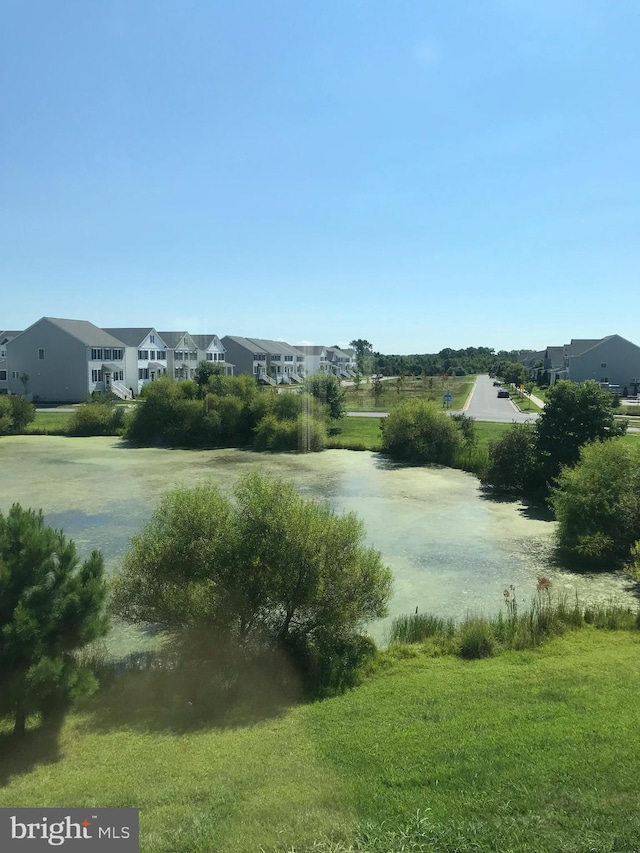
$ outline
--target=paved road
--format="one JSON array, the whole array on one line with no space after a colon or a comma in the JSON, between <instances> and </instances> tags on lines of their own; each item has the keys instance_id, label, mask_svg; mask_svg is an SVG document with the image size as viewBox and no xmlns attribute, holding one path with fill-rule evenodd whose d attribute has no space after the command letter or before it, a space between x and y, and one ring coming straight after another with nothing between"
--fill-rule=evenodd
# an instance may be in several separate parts
<instances>
[{"instance_id":1,"label":"paved road","mask_svg":"<svg viewBox=\"0 0 640 853\"><path fill-rule=\"evenodd\" d=\"M498 388L493 386L493 380L487 375L480 375L477 379L471 394L471 398L465 412L469 416L479 421L492 422L502 422L533 423L537 418L537 413L521 413L511 400L497 397Z\"/></svg>"}]
</instances>

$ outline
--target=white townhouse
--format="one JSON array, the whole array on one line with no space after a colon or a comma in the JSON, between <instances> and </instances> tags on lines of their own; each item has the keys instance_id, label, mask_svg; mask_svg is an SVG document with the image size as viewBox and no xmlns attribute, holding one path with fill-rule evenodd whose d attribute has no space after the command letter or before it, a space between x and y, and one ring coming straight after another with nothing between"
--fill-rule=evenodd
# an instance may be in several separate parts
<instances>
[{"instance_id":1,"label":"white townhouse","mask_svg":"<svg viewBox=\"0 0 640 853\"><path fill-rule=\"evenodd\" d=\"M308 345L294 347L298 352L302 354L304 360L303 364L305 373L310 375L330 373L331 369L328 354L328 348L324 346Z\"/></svg>"},{"instance_id":2,"label":"white townhouse","mask_svg":"<svg viewBox=\"0 0 640 853\"><path fill-rule=\"evenodd\" d=\"M197 346L198 350L198 361L205 361L223 368L225 375L233 375L234 371L234 365L226 361L226 350L219 337L214 334L195 334L190 336Z\"/></svg>"},{"instance_id":3,"label":"white townhouse","mask_svg":"<svg viewBox=\"0 0 640 853\"><path fill-rule=\"evenodd\" d=\"M125 372L133 392L137 395L145 384L167 373L167 345L157 331L153 328L111 328L102 330L120 340L124 346Z\"/></svg>"},{"instance_id":4,"label":"white townhouse","mask_svg":"<svg viewBox=\"0 0 640 853\"><path fill-rule=\"evenodd\" d=\"M0 394L8 394L8 379L7 356L7 343L19 334L19 331L9 331L5 330L0 332Z\"/></svg>"},{"instance_id":5,"label":"white townhouse","mask_svg":"<svg viewBox=\"0 0 640 853\"><path fill-rule=\"evenodd\" d=\"M197 365L201 359L199 357L198 346L193 337L187 332L178 331L178 332L163 331L158 333L167 346L167 372L173 379L180 380L194 378Z\"/></svg>"}]
</instances>

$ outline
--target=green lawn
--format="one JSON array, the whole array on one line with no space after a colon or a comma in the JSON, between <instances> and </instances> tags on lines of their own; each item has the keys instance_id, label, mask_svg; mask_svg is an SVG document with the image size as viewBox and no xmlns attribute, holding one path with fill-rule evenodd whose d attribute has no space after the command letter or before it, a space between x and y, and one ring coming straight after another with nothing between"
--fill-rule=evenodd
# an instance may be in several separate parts
<instances>
[{"instance_id":1,"label":"green lawn","mask_svg":"<svg viewBox=\"0 0 640 853\"><path fill-rule=\"evenodd\" d=\"M249 725L212 726L182 734L150 725L140 718L129 724L115 722L97 712L71 716L63 728L58 745L28 742L18 753L8 754L6 739L0 743L0 806L136 806L141 809L141 853L255 853L262 851L339 851L461 853L604 853L637 851L640 832L637 761L640 750L640 635L635 632L607 632L586 628L552 641L535 651L505 653L495 658L469 662L452 657L430 658L417 647L405 648L404 656L387 652L378 671L363 685L339 698L293 707ZM134 706L121 697L127 711Z\"/></svg>"},{"instance_id":2,"label":"green lawn","mask_svg":"<svg viewBox=\"0 0 640 853\"><path fill-rule=\"evenodd\" d=\"M419 397L432 400L442 406L443 393L450 389L452 396L451 409L462 409L475 381L476 376L450 377L430 376L428 377L405 377L403 381L393 380L382 380L382 393L377 404L372 394L371 387L363 381L358 391L352 386L347 386L346 391L345 405L348 411L389 411L402 400L413 397Z\"/></svg>"},{"instance_id":3,"label":"green lawn","mask_svg":"<svg viewBox=\"0 0 640 853\"><path fill-rule=\"evenodd\" d=\"M341 431L338 435L329 437L328 448L342 447L347 448L356 446L360 449L375 451L380 450L380 419L354 416L341 419L337 424ZM513 425L505 423L494 423L475 421L475 427L479 447L486 447L489 441L498 439Z\"/></svg>"},{"instance_id":4,"label":"green lawn","mask_svg":"<svg viewBox=\"0 0 640 853\"><path fill-rule=\"evenodd\" d=\"M57 434L64 433L66 427L73 416L73 412L45 411L38 411L33 422L27 426L25 433L38 433Z\"/></svg>"}]
</instances>

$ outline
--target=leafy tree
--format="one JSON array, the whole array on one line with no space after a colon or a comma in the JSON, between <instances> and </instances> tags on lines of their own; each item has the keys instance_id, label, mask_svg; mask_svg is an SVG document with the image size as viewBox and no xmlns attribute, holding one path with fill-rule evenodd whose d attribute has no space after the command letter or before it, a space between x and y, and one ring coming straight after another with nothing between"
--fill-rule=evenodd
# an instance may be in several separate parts
<instances>
[{"instance_id":1,"label":"leafy tree","mask_svg":"<svg viewBox=\"0 0 640 853\"><path fill-rule=\"evenodd\" d=\"M532 426L528 424L515 424L498 440L489 443L489 465L482 479L483 484L500 493L518 495L529 493L537 481L536 477L537 467L536 435Z\"/></svg>"},{"instance_id":2,"label":"leafy tree","mask_svg":"<svg viewBox=\"0 0 640 853\"><path fill-rule=\"evenodd\" d=\"M134 537L113 588L113 612L131 623L155 623L176 638L208 631L214 644L216 637L231 638L243 648L263 646L277 647L293 655L307 676L319 664L328 666L337 656L348 663L350 653L361 644L361 633L367 621L384 615L391 588L391 571L382 564L379 552L365 546L363 526L354 514L339 516L327 508L298 495L292 484L255 473L243 477L236 486L234 503L210 485L174 490L163 498L152 519L139 536Z\"/></svg>"},{"instance_id":3,"label":"leafy tree","mask_svg":"<svg viewBox=\"0 0 640 853\"><path fill-rule=\"evenodd\" d=\"M381 420L382 442L382 449L395 459L412 462L452 464L462 445L461 433L454 421L435 407L433 403L418 399L410 399L399 404L391 411L387 418Z\"/></svg>"},{"instance_id":4,"label":"leafy tree","mask_svg":"<svg viewBox=\"0 0 640 853\"><path fill-rule=\"evenodd\" d=\"M602 392L596 381L589 381L579 384L561 380L548 390L546 404L535 425L537 450L542 481L548 484L558 475L562 466L573 465L578 461L581 447L587 442L607 440L626 433L626 423L616 423L609 394Z\"/></svg>"},{"instance_id":5,"label":"leafy tree","mask_svg":"<svg viewBox=\"0 0 640 853\"><path fill-rule=\"evenodd\" d=\"M30 381L30 376L26 372L20 373L19 379L24 389L24 395L26 396L28 392L28 385Z\"/></svg>"},{"instance_id":6,"label":"leafy tree","mask_svg":"<svg viewBox=\"0 0 640 853\"><path fill-rule=\"evenodd\" d=\"M198 387L197 397L202 400L206 395L210 380L212 376L223 375L223 370L221 366L212 362L202 361L197 364L194 374L194 380Z\"/></svg>"},{"instance_id":7,"label":"leafy tree","mask_svg":"<svg viewBox=\"0 0 640 853\"><path fill-rule=\"evenodd\" d=\"M628 446L620 442L596 442L582 446L578 465L563 468L550 499L558 521L558 543L561 549L580 561L596 563L629 558L634 544L640 537L640 447Z\"/></svg>"},{"instance_id":8,"label":"leafy tree","mask_svg":"<svg viewBox=\"0 0 640 853\"><path fill-rule=\"evenodd\" d=\"M383 385L381 377L377 373L371 381L371 393L374 399L375 405L378 405L381 396L383 391Z\"/></svg>"},{"instance_id":9,"label":"leafy tree","mask_svg":"<svg viewBox=\"0 0 640 853\"><path fill-rule=\"evenodd\" d=\"M93 679L81 671L76 662L74 652L107 632L107 623L103 612L106 590L102 555L96 550L80 567L73 542L66 539L62 532L45 525L43 515L14 504L6 516L0 515L0 715L14 717L14 734L23 735L28 714L40 712L44 720L59 717L71 700L90 691L94 685Z\"/></svg>"},{"instance_id":10,"label":"leafy tree","mask_svg":"<svg viewBox=\"0 0 640 853\"><path fill-rule=\"evenodd\" d=\"M0 435L4 435L8 434L12 431L13 421L12 409L9 396L3 395L0 398Z\"/></svg>"},{"instance_id":11,"label":"leafy tree","mask_svg":"<svg viewBox=\"0 0 640 853\"><path fill-rule=\"evenodd\" d=\"M358 370L364 374L371 373L372 353L372 344L365 339L355 339L350 342L349 346L355 350Z\"/></svg>"},{"instance_id":12,"label":"leafy tree","mask_svg":"<svg viewBox=\"0 0 640 853\"><path fill-rule=\"evenodd\" d=\"M338 419L344 416L346 410L345 405L345 391L341 386L339 380L332 374L318 374L307 377L305 381L305 388L308 393L321 402L327 405L330 417L334 419Z\"/></svg>"}]
</instances>

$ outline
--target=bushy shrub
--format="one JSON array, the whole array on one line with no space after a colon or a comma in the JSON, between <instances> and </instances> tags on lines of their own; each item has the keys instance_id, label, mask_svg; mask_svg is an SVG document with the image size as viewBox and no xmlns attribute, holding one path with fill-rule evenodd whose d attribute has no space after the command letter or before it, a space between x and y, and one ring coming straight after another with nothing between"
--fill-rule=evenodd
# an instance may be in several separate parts
<instances>
[{"instance_id":1,"label":"bushy shrub","mask_svg":"<svg viewBox=\"0 0 640 853\"><path fill-rule=\"evenodd\" d=\"M324 423L312 416L301 414L295 419L280 420L272 413L262 418L254 432L254 447L258 450L283 451L296 450L302 452L315 452L324 449L327 438Z\"/></svg>"},{"instance_id":2,"label":"bushy shrub","mask_svg":"<svg viewBox=\"0 0 640 853\"><path fill-rule=\"evenodd\" d=\"M35 420L35 406L25 397L21 395L4 395L0 397L0 435L4 435L23 431L27 425Z\"/></svg>"},{"instance_id":3,"label":"bushy shrub","mask_svg":"<svg viewBox=\"0 0 640 853\"><path fill-rule=\"evenodd\" d=\"M68 435L77 436L88 436L117 435L122 431L124 424L124 410L120 407L110 404L95 402L82 404L77 407L67 426L66 431Z\"/></svg>"},{"instance_id":4,"label":"bushy shrub","mask_svg":"<svg viewBox=\"0 0 640 853\"><path fill-rule=\"evenodd\" d=\"M500 439L489 443L488 462L481 482L498 493L519 495L529 492L534 488L538 480L538 471L536 451L536 435L533 427L527 424L514 424Z\"/></svg>"},{"instance_id":5,"label":"bushy shrub","mask_svg":"<svg viewBox=\"0 0 640 853\"><path fill-rule=\"evenodd\" d=\"M451 465L462 445L461 434L454 421L429 402L419 399L411 399L401 403L392 410L388 417L381 421L382 439L382 449L392 457L402 461Z\"/></svg>"},{"instance_id":6,"label":"bushy shrub","mask_svg":"<svg viewBox=\"0 0 640 853\"><path fill-rule=\"evenodd\" d=\"M493 656L496 644L492 626L487 620L480 618L469 618L461 626L458 638L458 654L465 659L478 659Z\"/></svg>"},{"instance_id":7,"label":"bushy shrub","mask_svg":"<svg viewBox=\"0 0 640 853\"><path fill-rule=\"evenodd\" d=\"M579 461L576 467L563 469L550 499L558 521L557 536L559 547L579 561L600 564L612 560L629 558L633 544L640 538L640 447L632 447L618 441L588 443L582 448Z\"/></svg>"}]
</instances>

